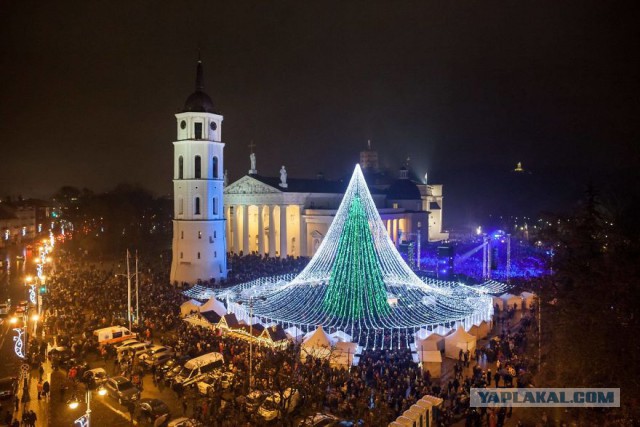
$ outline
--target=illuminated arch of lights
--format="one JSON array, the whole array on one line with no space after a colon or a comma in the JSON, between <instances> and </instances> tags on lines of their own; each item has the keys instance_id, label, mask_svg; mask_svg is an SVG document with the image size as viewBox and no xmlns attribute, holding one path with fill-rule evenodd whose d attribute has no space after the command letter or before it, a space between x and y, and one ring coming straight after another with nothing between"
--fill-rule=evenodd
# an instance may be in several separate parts
<instances>
[{"instance_id":1,"label":"illuminated arch of lights","mask_svg":"<svg viewBox=\"0 0 640 427\"><path fill-rule=\"evenodd\" d=\"M228 311L245 321L280 324L285 328L295 326L305 331L311 331L320 325L329 332L344 331L365 348L393 348L410 344L414 332L422 328L442 334L460 324L467 328L491 318L493 311L492 299L488 292L498 286L497 282L474 288L457 282L418 277L404 261L392 242L371 196L359 166L357 165L336 215L326 235L316 253L304 270L297 275L292 274L261 278L218 291L197 287L185 293L189 297L200 299L215 297L225 302ZM247 311L252 304L254 319L250 320Z\"/></svg>"}]
</instances>

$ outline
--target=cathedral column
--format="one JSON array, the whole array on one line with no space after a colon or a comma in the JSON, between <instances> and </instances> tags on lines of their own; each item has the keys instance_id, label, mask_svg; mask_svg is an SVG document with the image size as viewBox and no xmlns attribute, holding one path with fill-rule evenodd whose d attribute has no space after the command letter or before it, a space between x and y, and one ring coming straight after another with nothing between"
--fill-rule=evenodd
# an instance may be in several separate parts
<instances>
[{"instance_id":1,"label":"cathedral column","mask_svg":"<svg viewBox=\"0 0 640 427\"><path fill-rule=\"evenodd\" d=\"M299 256L307 257L307 227L305 218L303 216L304 209L304 205L299 205L299 217L300 231Z\"/></svg>"},{"instance_id":2,"label":"cathedral column","mask_svg":"<svg viewBox=\"0 0 640 427\"><path fill-rule=\"evenodd\" d=\"M275 239L275 228L274 211L275 205L268 205L269 211L269 257L275 257L276 248Z\"/></svg>"},{"instance_id":3,"label":"cathedral column","mask_svg":"<svg viewBox=\"0 0 640 427\"><path fill-rule=\"evenodd\" d=\"M287 254L287 218L286 205L280 205L280 258L286 258Z\"/></svg>"},{"instance_id":4,"label":"cathedral column","mask_svg":"<svg viewBox=\"0 0 640 427\"><path fill-rule=\"evenodd\" d=\"M393 243L397 245L397 219L393 219L392 222L392 239Z\"/></svg>"},{"instance_id":5,"label":"cathedral column","mask_svg":"<svg viewBox=\"0 0 640 427\"><path fill-rule=\"evenodd\" d=\"M249 205L243 205L243 254L246 255L250 254L249 247L249 220L248 211Z\"/></svg>"},{"instance_id":6,"label":"cathedral column","mask_svg":"<svg viewBox=\"0 0 640 427\"><path fill-rule=\"evenodd\" d=\"M230 207L230 215L232 223L232 230L233 248L233 252L237 254L239 253L239 238L238 215L238 205L234 205Z\"/></svg>"},{"instance_id":7,"label":"cathedral column","mask_svg":"<svg viewBox=\"0 0 640 427\"><path fill-rule=\"evenodd\" d=\"M262 256L263 256L265 252L264 247L264 235L263 212L263 207L262 205L258 205L258 251L261 257Z\"/></svg>"}]
</instances>

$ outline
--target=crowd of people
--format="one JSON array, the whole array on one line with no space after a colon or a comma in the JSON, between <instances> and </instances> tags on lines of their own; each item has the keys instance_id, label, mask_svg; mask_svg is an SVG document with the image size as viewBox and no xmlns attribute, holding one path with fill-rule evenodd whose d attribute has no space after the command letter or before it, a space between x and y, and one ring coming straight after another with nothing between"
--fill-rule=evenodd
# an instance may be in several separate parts
<instances>
[{"instance_id":1,"label":"crowd of people","mask_svg":"<svg viewBox=\"0 0 640 427\"><path fill-rule=\"evenodd\" d=\"M530 323L530 314L525 315L517 330L511 330L508 325L514 310L496 313L503 330L501 334L471 356L462 354L450 378L435 379L415 362L409 349L404 345L394 350L367 351L361 356L359 364L348 370L331 366L331 362L309 358L300 361L298 349L280 350L254 346L253 390L262 390L266 393L274 387L273 362L277 361L288 368L280 373L287 378L288 384L306 394L300 414L326 412L354 421L361 419L368 425L377 425L395 419L426 394L440 396L445 403L439 418L441 426L466 417L467 425L476 426L484 416L490 425L501 425L507 412L477 411L468 408L469 388L495 383L501 386L526 383L528 364L520 355L526 343L526 331ZM240 421L252 425L252 415L246 412L243 401L249 388L248 342L244 339L183 321L179 312L180 303L186 300L180 289L168 283L167 271L152 261L143 260L139 274L139 291L140 327L136 329L142 339L167 345L175 349L177 359L183 360L213 351L222 353L228 370L233 373L231 384L224 392L202 395L192 390L175 389L187 414L213 425L239 425ZM117 360L113 346L99 347L91 331L101 327L119 324L126 325L127 302L126 277L122 277L123 265L103 262L79 262L80 255L61 252L55 263L55 273L51 275L45 309L47 314L46 331L57 338L57 343L67 346L78 361L84 361L91 352L114 363L114 370L128 376L141 387L140 377L145 373L135 360ZM229 263L234 267L227 283L237 283L262 276L292 273L302 270L308 259L275 259L252 255L244 256L232 255ZM481 369L478 362L486 363L497 359L499 368L496 372ZM150 373L158 386L163 387L162 375L154 368ZM297 354L284 361L276 354L289 351ZM464 364L473 366L472 374L464 375ZM44 356L40 343L37 354ZM387 342L389 337L380 337L381 342ZM314 388L304 388L311 383Z\"/></svg>"}]
</instances>

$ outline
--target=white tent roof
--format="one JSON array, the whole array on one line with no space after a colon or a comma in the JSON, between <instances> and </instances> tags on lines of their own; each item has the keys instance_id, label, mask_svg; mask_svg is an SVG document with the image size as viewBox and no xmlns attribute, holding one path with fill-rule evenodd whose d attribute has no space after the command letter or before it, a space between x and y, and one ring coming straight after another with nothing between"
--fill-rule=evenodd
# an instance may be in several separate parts
<instances>
[{"instance_id":1,"label":"white tent roof","mask_svg":"<svg viewBox=\"0 0 640 427\"><path fill-rule=\"evenodd\" d=\"M338 342L335 346L332 356L331 363L335 365L341 365L348 366L353 364L354 358L358 350L358 346L357 343L347 342Z\"/></svg>"},{"instance_id":2,"label":"white tent roof","mask_svg":"<svg viewBox=\"0 0 640 427\"><path fill-rule=\"evenodd\" d=\"M456 331L449 335L445 337L445 341L468 342L474 342L476 341L476 337L472 335L467 332L460 325Z\"/></svg>"},{"instance_id":3,"label":"white tent roof","mask_svg":"<svg viewBox=\"0 0 640 427\"><path fill-rule=\"evenodd\" d=\"M417 352L419 353L423 351L438 351L438 349L437 342L433 340L427 340L429 339L425 340L422 340L416 341L415 345L416 351Z\"/></svg>"},{"instance_id":4,"label":"white tent roof","mask_svg":"<svg viewBox=\"0 0 640 427\"><path fill-rule=\"evenodd\" d=\"M335 339L333 338L325 332L321 325L317 329L306 336L303 342L302 347L311 347L313 348L324 347L328 348L333 346L335 343Z\"/></svg>"},{"instance_id":5,"label":"white tent roof","mask_svg":"<svg viewBox=\"0 0 640 427\"><path fill-rule=\"evenodd\" d=\"M441 340L445 338L441 335L437 333L432 333L431 335L427 336L428 337L424 340L431 341L436 341L436 342Z\"/></svg>"},{"instance_id":6,"label":"white tent roof","mask_svg":"<svg viewBox=\"0 0 640 427\"><path fill-rule=\"evenodd\" d=\"M213 311L220 316L223 316L228 313L222 302L213 297L212 297L200 307L200 312L204 312Z\"/></svg>"},{"instance_id":7,"label":"white tent roof","mask_svg":"<svg viewBox=\"0 0 640 427\"><path fill-rule=\"evenodd\" d=\"M182 304L181 303L180 310L182 315L186 315L190 313L192 311L198 311L201 305L199 301L192 299L188 301L187 301Z\"/></svg>"},{"instance_id":8,"label":"white tent roof","mask_svg":"<svg viewBox=\"0 0 640 427\"><path fill-rule=\"evenodd\" d=\"M352 341L352 337L348 334L342 331L337 331L329 335L338 342L343 342L347 343Z\"/></svg>"},{"instance_id":9,"label":"white tent roof","mask_svg":"<svg viewBox=\"0 0 640 427\"><path fill-rule=\"evenodd\" d=\"M285 328L285 332L289 337L294 339L304 335L304 332L295 326L293 326L286 329Z\"/></svg>"},{"instance_id":10,"label":"white tent roof","mask_svg":"<svg viewBox=\"0 0 640 427\"><path fill-rule=\"evenodd\" d=\"M500 298L504 301L508 301L513 298L519 298L521 297L508 293L506 293L500 296Z\"/></svg>"}]
</instances>

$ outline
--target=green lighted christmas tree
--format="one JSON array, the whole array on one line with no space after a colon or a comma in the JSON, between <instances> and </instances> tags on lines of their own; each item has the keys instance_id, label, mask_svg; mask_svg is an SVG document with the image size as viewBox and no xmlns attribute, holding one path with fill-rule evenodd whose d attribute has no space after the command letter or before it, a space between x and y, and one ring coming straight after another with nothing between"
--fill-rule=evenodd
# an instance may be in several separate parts
<instances>
[{"instance_id":1,"label":"green lighted christmas tree","mask_svg":"<svg viewBox=\"0 0 640 427\"><path fill-rule=\"evenodd\" d=\"M355 194L349 207L348 215L345 220L343 230L339 240L335 261L331 271L329 282L323 301L323 306L326 313L345 319L358 319L365 316L378 318L388 315L391 311L387 301L386 287L384 283L381 267L375 251L373 238L362 202L358 194Z\"/></svg>"}]
</instances>

